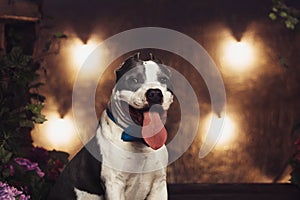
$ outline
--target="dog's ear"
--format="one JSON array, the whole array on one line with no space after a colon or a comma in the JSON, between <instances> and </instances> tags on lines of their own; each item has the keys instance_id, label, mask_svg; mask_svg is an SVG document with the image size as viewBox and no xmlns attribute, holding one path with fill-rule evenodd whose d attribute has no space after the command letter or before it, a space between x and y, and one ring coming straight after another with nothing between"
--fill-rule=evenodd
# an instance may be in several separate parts
<instances>
[{"instance_id":1,"label":"dog's ear","mask_svg":"<svg viewBox=\"0 0 300 200\"><path fill-rule=\"evenodd\" d=\"M138 52L132 56L135 60L140 60L140 52Z\"/></svg>"},{"instance_id":2,"label":"dog's ear","mask_svg":"<svg viewBox=\"0 0 300 200\"><path fill-rule=\"evenodd\" d=\"M150 60L155 62L159 64L162 64L162 61L154 56L151 52L149 55L150 55Z\"/></svg>"},{"instance_id":3,"label":"dog's ear","mask_svg":"<svg viewBox=\"0 0 300 200\"><path fill-rule=\"evenodd\" d=\"M116 77L116 81L118 81L122 76L123 75L130 70L139 65L142 65L142 61L143 62L140 58L140 52L138 52L128 58L121 64L119 68L115 70Z\"/></svg>"}]
</instances>

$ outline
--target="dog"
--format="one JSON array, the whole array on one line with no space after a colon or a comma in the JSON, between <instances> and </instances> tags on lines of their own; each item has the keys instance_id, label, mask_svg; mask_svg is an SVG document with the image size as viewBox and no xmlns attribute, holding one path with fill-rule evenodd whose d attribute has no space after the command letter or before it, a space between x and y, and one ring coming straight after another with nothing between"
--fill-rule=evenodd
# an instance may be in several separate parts
<instances>
[{"instance_id":1,"label":"dog","mask_svg":"<svg viewBox=\"0 0 300 200\"><path fill-rule=\"evenodd\" d=\"M166 179L166 168L168 161L168 153L165 145L167 138L167 132L164 126L168 110L173 101L172 85L170 78L170 70L163 65L161 61L150 54L150 59L144 60L140 59L140 53L136 54L126 59L116 71L116 83L113 89L110 101L106 110L102 112L101 118L95 135L74 157L69 163L61 174L58 180L52 189L49 196L48 200L71 199L142 200L146 199L150 200L155 199L166 200L168 197Z\"/></svg>"}]
</instances>

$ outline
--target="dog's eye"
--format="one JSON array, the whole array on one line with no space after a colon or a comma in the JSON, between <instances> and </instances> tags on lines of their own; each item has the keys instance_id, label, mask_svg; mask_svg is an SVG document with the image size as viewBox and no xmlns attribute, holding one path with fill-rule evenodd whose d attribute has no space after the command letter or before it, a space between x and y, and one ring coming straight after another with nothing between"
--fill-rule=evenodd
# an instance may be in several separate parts
<instances>
[{"instance_id":1,"label":"dog's eye","mask_svg":"<svg viewBox=\"0 0 300 200\"><path fill-rule=\"evenodd\" d=\"M168 81L169 80L165 77L161 77L160 79L159 77L159 82L163 84L166 84Z\"/></svg>"},{"instance_id":2,"label":"dog's eye","mask_svg":"<svg viewBox=\"0 0 300 200\"><path fill-rule=\"evenodd\" d=\"M138 83L138 79L133 77L128 79L129 83L137 84Z\"/></svg>"}]
</instances>

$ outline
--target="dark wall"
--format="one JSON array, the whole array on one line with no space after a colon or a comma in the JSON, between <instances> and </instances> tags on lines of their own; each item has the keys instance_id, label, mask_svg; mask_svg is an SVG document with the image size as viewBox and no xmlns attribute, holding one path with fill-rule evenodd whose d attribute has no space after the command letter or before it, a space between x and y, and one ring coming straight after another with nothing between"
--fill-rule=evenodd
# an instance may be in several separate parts
<instances>
[{"instance_id":1,"label":"dark wall","mask_svg":"<svg viewBox=\"0 0 300 200\"><path fill-rule=\"evenodd\" d=\"M63 31L72 32L84 41L87 41L91 34L99 34L104 39L125 30L145 26L156 26L174 29L188 35L200 43L208 52L216 63L222 73L226 89L228 113L233 114L237 126L235 131L238 136L228 148L213 151L203 159L198 159L198 154L202 141L204 118L200 120L199 133L192 145L183 156L168 168L168 182L271 182L282 170L293 151L291 132L293 124L300 121L299 95L299 59L298 52L300 41L299 31L286 29L279 21L273 22L267 17L272 5L271 1L249 0L245 1L235 0L188 1L178 0L170 1L166 0L158 1L145 0L141 1L118 1L50 0L44 2L44 20L41 25L51 27L51 31ZM246 72L232 72L223 67L218 48L221 42L228 37L228 34L239 40L246 36L251 37L253 46L257 48L260 52L254 69ZM210 113L210 101L208 92L201 76L195 75L195 70L184 59L166 52L152 50L168 65L173 67L185 75L195 89L197 96L200 100L201 115L205 117ZM109 94L114 80L113 71L122 61L124 56L112 64L106 72L105 78L100 84L98 91L99 100L96 105L99 110L103 109L109 98ZM70 95L61 95L65 91L70 94L72 85L53 80L49 76L49 88L56 88L50 91L49 95L58 95L59 101L64 102L63 108L70 109L71 105ZM171 136L176 133L180 118L176 117L176 107L171 112L168 128ZM62 68L62 59L57 59L50 70L54 74ZM57 73L53 79L63 80L64 74ZM283 64L282 59L286 60L288 65Z\"/></svg>"}]
</instances>

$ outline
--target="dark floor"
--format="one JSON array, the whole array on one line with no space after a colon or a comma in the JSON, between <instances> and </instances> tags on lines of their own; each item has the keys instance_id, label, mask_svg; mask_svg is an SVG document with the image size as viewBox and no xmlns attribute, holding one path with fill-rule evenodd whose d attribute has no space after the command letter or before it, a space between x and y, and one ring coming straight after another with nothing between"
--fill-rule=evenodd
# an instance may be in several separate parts
<instances>
[{"instance_id":1,"label":"dark floor","mask_svg":"<svg viewBox=\"0 0 300 200\"><path fill-rule=\"evenodd\" d=\"M300 200L300 189L293 185L287 184L169 184L168 187L169 199L172 200Z\"/></svg>"}]
</instances>

